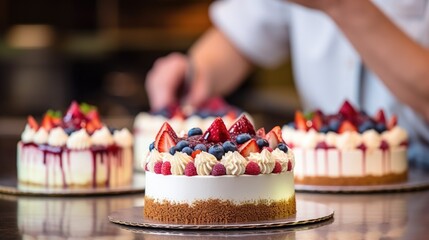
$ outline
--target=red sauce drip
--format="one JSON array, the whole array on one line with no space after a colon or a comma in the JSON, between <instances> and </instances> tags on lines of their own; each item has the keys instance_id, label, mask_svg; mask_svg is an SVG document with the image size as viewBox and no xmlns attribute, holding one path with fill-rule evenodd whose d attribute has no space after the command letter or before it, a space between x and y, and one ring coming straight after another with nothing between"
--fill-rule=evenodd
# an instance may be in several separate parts
<instances>
[{"instance_id":1,"label":"red sauce drip","mask_svg":"<svg viewBox=\"0 0 429 240\"><path fill-rule=\"evenodd\" d=\"M389 149L389 145L384 139L381 143L380 147L379 147L382 151L382 155L383 169L383 173L387 173L388 163L388 158L387 154Z\"/></svg>"},{"instance_id":2,"label":"red sauce drip","mask_svg":"<svg viewBox=\"0 0 429 240\"><path fill-rule=\"evenodd\" d=\"M367 148L365 144L362 143L362 144L358 146L358 149L361 149L363 154L363 163L362 174L365 175L366 173L366 152Z\"/></svg>"}]
</instances>

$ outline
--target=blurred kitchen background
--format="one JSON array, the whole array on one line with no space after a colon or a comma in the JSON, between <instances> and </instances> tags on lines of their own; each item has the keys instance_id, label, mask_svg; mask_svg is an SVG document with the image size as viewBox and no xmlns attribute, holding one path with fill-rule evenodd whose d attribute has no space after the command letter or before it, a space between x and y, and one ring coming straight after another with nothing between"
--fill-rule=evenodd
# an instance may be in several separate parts
<instances>
[{"instance_id":1,"label":"blurred kitchen background","mask_svg":"<svg viewBox=\"0 0 429 240\"><path fill-rule=\"evenodd\" d=\"M186 52L192 43L211 25L208 15L208 7L212 1L202 0L59 0L0 0L0 135L17 137L23 131L26 116L32 114L39 120L44 112L50 108L65 111L72 100L84 101L98 106L102 116L109 124L131 127L134 116L139 112L149 110L149 105L144 86L145 76L155 59L174 51ZM291 121L294 109L299 108L299 101L293 85L289 62L277 68L268 70L256 69L245 84L227 98L228 102L239 107L253 115L258 126L270 127Z\"/></svg>"}]
</instances>

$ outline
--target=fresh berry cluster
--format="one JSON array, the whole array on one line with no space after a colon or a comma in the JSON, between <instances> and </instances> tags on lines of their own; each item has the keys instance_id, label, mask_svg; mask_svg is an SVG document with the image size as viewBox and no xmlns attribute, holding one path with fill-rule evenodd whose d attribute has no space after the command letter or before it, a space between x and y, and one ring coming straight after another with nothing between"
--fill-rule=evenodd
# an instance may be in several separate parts
<instances>
[{"instance_id":1,"label":"fresh berry cluster","mask_svg":"<svg viewBox=\"0 0 429 240\"><path fill-rule=\"evenodd\" d=\"M266 133L264 128L255 131L254 127L244 114L228 129L220 117L216 118L207 130L203 133L200 128L191 128L183 138L179 138L170 125L166 121L163 125L157 135L154 142L149 147L150 152L154 149L160 152L167 152L173 155L177 152L185 153L194 159L200 152L207 152L215 157L219 161L228 152L233 152L238 151L243 157L247 157L252 153L258 153L265 149L271 152L277 148L286 153L289 149L282 139L280 127L276 126L270 132ZM246 174L256 175L260 173L259 165L254 162L249 161L246 168ZM216 176L225 175L227 170L220 162L212 168L212 175ZM194 163L190 162L185 169L185 175L190 176L197 175ZM171 166L163 166L169 161L166 161L160 166L155 165L155 173L166 174L169 170L162 170L171 168ZM280 173L282 169L280 163L277 163L272 173Z\"/></svg>"},{"instance_id":2,"label":"fresh berry cluster","mask_svg":"<svg viewBox=\"0 0 429 240\"><path fill-rule=\"evenodd\" d=\"M33 116L28 116L27 121L30 127L36 131L41 127L48 131L56 127L62 127L66 133L70 135L73 132L85 128L90 135L96 130L102 128L102 124L97 108L91 105L85 103L79 104L75 101L73 101L69 108L64 117L63 117L61 112L59 111L48 110L45 114L40 125L36 121Z\"/></svg>"},{"instance_id":3,"label":"fresh berry cluster","mask_svg":"<svg viewBox=\"0 0 429 240\"><path fill-rule=\"evenodd\" d=\"M302 112L298 111L295 114L295 121L288 124L291 127L300 130L306 131L313 129L319 132L325 133L330 132L343 133L347 131L353 131L362 133L368 130L373 129L380 133L392 128L396 126L397 122L397 117L394 115L387 121L383 110L381 108L373 118L363 111L358 111L347 101L345 101L338 113L330 115L326 115L319 110L314 111L304 115Z\"/></svg>"}]
</instances>

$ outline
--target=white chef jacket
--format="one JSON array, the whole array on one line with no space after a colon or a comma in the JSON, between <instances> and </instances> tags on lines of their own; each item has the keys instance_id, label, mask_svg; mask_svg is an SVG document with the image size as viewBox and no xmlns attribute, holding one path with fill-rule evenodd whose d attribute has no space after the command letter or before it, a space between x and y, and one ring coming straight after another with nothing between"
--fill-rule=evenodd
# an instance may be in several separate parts
<instances>
[{"instance_id":1,"label":"white chef jacket","mask_svg":"<svg viewBox=\"0 0 429 240\"><path fill-rule=\"evenodd\" d=\"M332 20L323 12L307 8L281 0L225 0L214 2L210 8L210 16L215 26L220 29L241 52L256 64L267 67L274 66L290 55L292 59L295 81L305 110L317 108L329 113L337 111L345 99L374 116L378 109L383 108L388 117L394 113L398 116L399 124L408 131L410 138L410 146L409 157L414 160L425 162L429 164L429 124L417 113L397 99L372 71L363 66L360 56ZM416 41L424 46L429 48L429 0L372 0L376 5L406 33Z\"/></svg>"}]
</instances>

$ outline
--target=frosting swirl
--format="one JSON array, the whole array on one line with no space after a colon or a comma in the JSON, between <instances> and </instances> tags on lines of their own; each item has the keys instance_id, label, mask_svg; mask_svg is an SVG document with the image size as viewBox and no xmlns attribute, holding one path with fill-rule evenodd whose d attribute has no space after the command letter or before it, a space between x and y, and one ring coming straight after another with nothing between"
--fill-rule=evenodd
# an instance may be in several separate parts
<instances>
[{"instance_id":1,"label":"frosting swirl","mask_svg":"<svg viewBox=\"0 0 429 240\"><path fill-rule=\"evenodd\" d=\"M336 146L336 142L338 137L338 134L334 132L328 132L325 136L325 141L326 143L329 147Z\"/></svg>"},{"instance_id":2,"label":"frosting swirl","mask_svg":"<svg viewBox=\"0 0 429 240\"><path fill-rule=\"evenodd\" d=\"M109 130L106 126L103 126L101 129L97 130L92 134L91 138L92 142L94 145L107 146L112 145L114 142L113 138Z\"/></svg>"},{"instance_id":3,"label":"frosting swirl","mask_svg":"<svg viewBox=\"0 0 429 240\"><path fill-rule=\"evenodd\" d=\"M213 167L218 162L215 156L206 152L202 152L196 156L194 161L198 176L199 175L210 175Z\"/></svg>"},{"instance_id":4,"label":"frosting swirl","mask_svg":"<svg viewBox=\"0 0 429 240\"><path fill-rule=\"evenodd\" d=\"M170 161L171 165L171 173L174 175L183 175L184 173L185 168L188 163L192 161L192 158L188 155L185 153L180 152L176 152L174 155L172 160Z\"/></svg>"},{"instance_id":5,"label":"frosting swirl","mask_svg":"<svg viewBox=\"0 0 429 240\"><path fill-rule=\"evenodd\" d=\"M91 145L91 138L88 134L85 129L81 129L72 133L69 137L67 141L67 147L71 149L86 149L90 147Z\"/></svg>"},{"instance_id":6,"label":"frosting swirl","mask_svg":"<svg viewBox=\"0 0 429 240\"><path fill-rule=\"evenodd\" d=\"M129 130L125 128L122 128L124 129L114 131L113 138L115 143L119 146L123 147L123 148L127 147L131 147L133 143L133 137Z\"/></svg>"},{"instance_id":7,"label":"frosting swirl","mask_svg":"<svg viewBox=\"0 0 429 240\"><path fill-rule=\"evenodd\" d=\"M363 142L368 149L376 149L381 145L382 139L379 133L373 129L371 129L366 131L362 134L362 138Z\"/></svg>"},{"instance_id":8,"label":"frosting swirl","mask_svg":"<svg viewBox=\"0 0 429 240\"><path fill-rule=\"evenodd\" d=\"M33 141L34 136L36 133L37 132L28 125L30 124L26 124L25 129L21 135L21 139L23 143L29 143Z\"/></svg>"},{"instance_id":9,"label":"frosting swirl","mask_svg":"<svg viewBox=\"0 0 429 240\"><path fill-rule=\"evenodd\" d=\"M48 144L52 146L57 146L57 147L65 145L68 139L68 135L65 132L61 127L57 127L53 129L50 132L48 140Z\"/></svg>"},{"instance_id":10,"label":"frosting swirl","mask_svg":"<svg viewBox=\"0 0 429 240\"><path fill-rule=\"evenodd\" d=\"M228 152L222 157L221 162L225 167L226 169L226 173L229 175L240 175L244 174L247 162L247 161L238 151L230 152L232 151Z\"/></svg>"},{"instance_id":11,"label":"frosting swirl","mask_svg":"<svg viewBox=\"0 0 429 240\"><path fill-rule=\"evenodd\" d=\"M289 151L286 153L281 150L277 148L271 153L271 155L274 161L278 161L280 164L282 169L281 172L287 171L288 167L289 158L289 154L287 153L292 152L293 151Z\"/></svg>"},{"instance_id":12,"label":"frosting swirl","mask_svg":"<svg viewBox=\"0 0 429 240\"><path fill-rule=\"evenodd\" d=\"M402 128L398 126L396 126L393 128L385 134L383 136L385 141L386 140L388 142L389 146L394 147L398 146L403 142L404 142L408 139L408 135L406 131Z\"/></svg>"},{"instance_id":13,"label":"frosting swirl","mask_svg":"<svg viewBox=\"0 0 429 240\"><path fill-rule=\"evenodd\" d=\"M37 144L43 144L47 143L49 135L47 131L42 127L43 128L39 128L39 130L35 133L33 141Z\"/></svg>"},{"instance_id":14,"label":"frosting swirl","mask_svg":"<svg viewBox=\"0 0 429 240\"><path fill-rule=\"evenodd\" d=\"M259 153L250 153L250 155L248 158L249 160L254 161L259 165L261 172L261 174L267 174L272 173L273 170L275 166L275 161L273 157L272 156L271 152L266 149L264 149Z\"/></svg>"},{"instance_id":15,"label":"frosting swirl","mask_svg":"<svg viewBox=\"0 0 429 240\"><path fill-rule=\"evenodd\" d=\"M362 139L358 133L356 132L347 131L339 135L336 141L336 146L338 149L345 150L351 150L356 148L362 143Z\"/></svg>"},{"instance_id":16,"label":"frosting swirl","mask_svg":"<svg viewBox=\"0 0 429 240\"><path fill-rule=\"evenodd\" d=\"M160 153L155 149L151 150L153 151L150 151L149 155L148 155L146 160L147 166L148 171L153 172L154 172L154 167L156 163L162 161L162 157ZM142 162L143 164L142 168L146 167L144 165L144 162Z\"/></svg>"}]
</instances>

